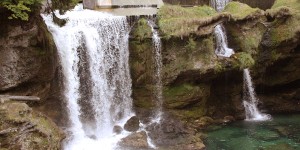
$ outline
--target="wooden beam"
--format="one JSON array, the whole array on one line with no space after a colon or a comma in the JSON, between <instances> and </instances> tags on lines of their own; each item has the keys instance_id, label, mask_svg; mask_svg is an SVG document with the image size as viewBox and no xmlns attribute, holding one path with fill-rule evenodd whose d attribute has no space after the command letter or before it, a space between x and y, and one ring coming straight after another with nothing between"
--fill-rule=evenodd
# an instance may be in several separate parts
<instances>
[{"instance_id":1,"label":"wooden beam","mask_svg":"<svg viewBox=\"0 0 300 150\"><path fill-rule=\"evenodd\" d=\"M0 99L2 100L6 100L21 101L40 101L40 98L36 96L18 96L4 95L0 95Z\"/></svg>"}]
</instances>

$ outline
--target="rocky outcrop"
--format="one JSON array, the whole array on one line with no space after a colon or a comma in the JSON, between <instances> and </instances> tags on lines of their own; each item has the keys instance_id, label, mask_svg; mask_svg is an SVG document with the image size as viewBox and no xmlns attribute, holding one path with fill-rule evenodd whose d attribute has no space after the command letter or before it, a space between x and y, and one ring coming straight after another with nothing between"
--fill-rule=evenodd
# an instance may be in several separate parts
<instances>
[{"instance_id":1,"label":"rocky outcrop","mask_svg":"<svg viewBox=\"0 0 300 150\"><path fill-rule=\"evenodd\" d=\"M154 143L157 146L162 149L169 150L182 150L180 149L189 150L204 150L205 146L202 141L203 135L195 130L196 129L192 128L187 124L181 120L175 118L171 115L167 113L165 113L160 123L156 123L152 124L145 129L148 130L148 134L151 139Z\"/></svg>"},{"instance_id":2,"label":"rocky outcrop","mask_svg":"<svg viewBox=\"0 0 300 150\"><path fill-rule=\"evenodd\" d=\"M0 21L1 19L0 29L0 94L9 95L32 96L39 96L42 101L29 103L31 107L24 103L8 102L0 105L1 108L0 113L0 127L1 133L0 138L1 148L8 149L61 149L61 142L64 136L61 130L47 117L39 112L42 112L52 117L57 115L61 110L57 104L58 99L56 98L48 100L50 93L59 88L58 86L54 87L53 83L58 81L54 79L57 68L56 51L56 47L51 35L48 31L39 11L35 9L30 13L30 17L28 21L12 20L7 19L8 12L0 8ZM52 103L52 107L48 107L44 104L48 103ZM54 106L52 102L56 103Z\"/></svg>"},{"instance_id":3,"label":"rocky outcrop","mask_svg":"<svg viewBox=\"0 0 300 150\"><path fill-rule=\"evenodd\" d=\"M164 105L164 111L173 115L181 120L185 120L197 128L198 123L194 120L200 120L204 116L209 116L213 118L215 123L218 122L244 118L244 109L242 105L243 85L243 75L241 70L245 68L251 68L251 72L257 88L257 93L264 105L259 105L269 112L299 112L299 99L297 99L297 94L299 90L299 68L298 64L299 42L299 27L295 24L299 24L299 5L296 1L292 0L288 3L281 1L276 1L274 5L271 9L265 11L257 8L252 8L245 4L237 2L230 2L223 12L217 13L206 6L202 7L184 8L177 6L166 6L162 7L158 15L158 24L162 38L162 44L163 70L162 74L164 87L163 93ZM152 96L154 86L153 77L153 51L150 36L143 40L132 38L130 44L131 58L131 70L133 81L133 93L134 103L138 112L147 113L156 106L155 100ZM237 53L230 58L217 58L214 53L215 46L214 44L213 27L220 22L224 24L228 33L229 45ZM142 118L148 115L139 114ZM233 117L224 119L228 115Z\"/></svg>"},{"instance_id":4,"label":"rocky outcrop","mask_svg":"<svg viewBox=\"0 0 300 150\"><path fill-rule=\"evenodd\" d=\"M0 58L0 93L5 94L30 95L39 96L42 100L46 99L50 91L51 82L53 80L56 67L56 48L51 36L46 27L41 17L38 14L33 17L32 16L28 22L12 21L7 21L2 24L0 28L5 28L6 30L1 32L0 45L0 49L1 53Z\"/></svg>"},{"instance_id":5,"label":"rocky outcrop","mask_svg":"<svg viewBox=\"0 0 300 150\"><path fill-rule=\"evenodd\" d=\"M64 138L64 134L50 119L42 114L32 110L29 106L24 103L12 102L6 102L0 104L0 143L1 149L24 149L28 150L45 149L57 150L61 149L61 142Z\"/></svg>"}]
</instances>

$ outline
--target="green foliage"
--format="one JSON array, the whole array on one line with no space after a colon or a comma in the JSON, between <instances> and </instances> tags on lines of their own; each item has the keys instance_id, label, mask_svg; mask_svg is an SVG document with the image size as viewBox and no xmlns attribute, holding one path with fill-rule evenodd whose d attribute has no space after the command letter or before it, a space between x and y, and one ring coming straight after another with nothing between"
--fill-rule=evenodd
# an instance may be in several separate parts
<instances>
[{"instance_id":1,"label":"green foliage","mask_svg":"<svg viewBox=\"0 0 300 150\"><path fill-rule=\"evenodd\" d=\"M194 50L196 48L197 44L192 37L190 37L188 42L186 46L184 47L187 48L189 50Z\"/></svg>"},{"instance_id":2,"label":"green foliage","mask_svg":"<svg viewBox=\"0 0 300 150\"><path fill-rule=\"evenodd\" d=\"M146 38L151 38L152 34L152 32L151 28L148 24L146 19L144 18L142 18L137 22L136 27L132 34L133 37L141 41Z\"/></svg>"},{"instance_id":3,"label":"green foliage","mask_svg":"<svg viewBox=\"0 0 300 150\"><path fill-rule=\"evenodd\" d=\"M254 65L255 64L255 60L253 59L251 55L245 52L241 52L234 55L235 60L234 60L233 64L235 68L243 69L248 68Z\"/></svg>"},{"instance_id":4,"label":"green foliage","mask_svg":"<svg viewBox=\"0 0 300 150\"><path fill-rule=\"evenodd\" d=\"M26 21L28 21L29 17L28 13L32 11L32 8L36 5L40 3L40 0L1 0L0 5L0 7L3 7L7 9L12 13L9 17L9 19L20 19Z\"/></svg>"}]
</instances>

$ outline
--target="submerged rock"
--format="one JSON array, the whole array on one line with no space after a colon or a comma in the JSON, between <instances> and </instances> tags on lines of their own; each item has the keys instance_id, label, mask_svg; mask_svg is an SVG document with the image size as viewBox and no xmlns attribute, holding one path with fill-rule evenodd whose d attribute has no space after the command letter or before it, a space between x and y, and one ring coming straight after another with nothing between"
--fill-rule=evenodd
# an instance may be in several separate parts
<instances>
[{"instance_id":1,"label":"submerged rock","mask_svg":"<svg viewBox=\"0 0 300 150\"><path fill-rule=\"evenodd\" d=\"M126 137L120 140L119 145L126 147L130 147L140 149L144 148L148 148L149 146L147 140L147 135L145 131L141 131L143 132L139 132L133 133Z\"/></svg>"},{"instance_id":2,"label":"submerged rock","mask_svg":"<svg viewBox=\"0 0 300 150\"><path fill-rule=\"evenodd\" d=\"M124 126L124 129L127 131L134 132L138 130L139 128L139 121L138 117L134 116L132 117L128 120Z\"/></svg>"}]
</instances>

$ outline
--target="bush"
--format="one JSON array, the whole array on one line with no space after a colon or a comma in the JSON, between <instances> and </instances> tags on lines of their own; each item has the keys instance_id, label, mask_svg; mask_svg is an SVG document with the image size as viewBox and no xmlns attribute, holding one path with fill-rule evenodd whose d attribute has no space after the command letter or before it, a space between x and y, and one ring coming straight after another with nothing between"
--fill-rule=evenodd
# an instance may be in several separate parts
<instances>
[{"instance_id":1,"label":"bush","mask_svg":"<svg viewBox=\"0 0 300 150\"><path fill-rule=\"evenodd\" d=\"M239 52L241 53L236 53L233 57L234 59L233 64L235 68L243 69L248 68L254 65L255 64L255 60L253 59L251 55L245 52Z\"/></svg>"},{"instance_id":2,"label":"bush","mask_svg":"<svg viewBox=\"0 0 300 150\"><path fill-rule=\"evenodd\" d=\"M10 19L20 19L26 21L28 21L29 17L28 13L31 12L32 8L41 2L39 1L41 0L1 0L0 5L0 7L3 7L11 11L11 15L7 18Z\"/></svg>"}]
</instances>

